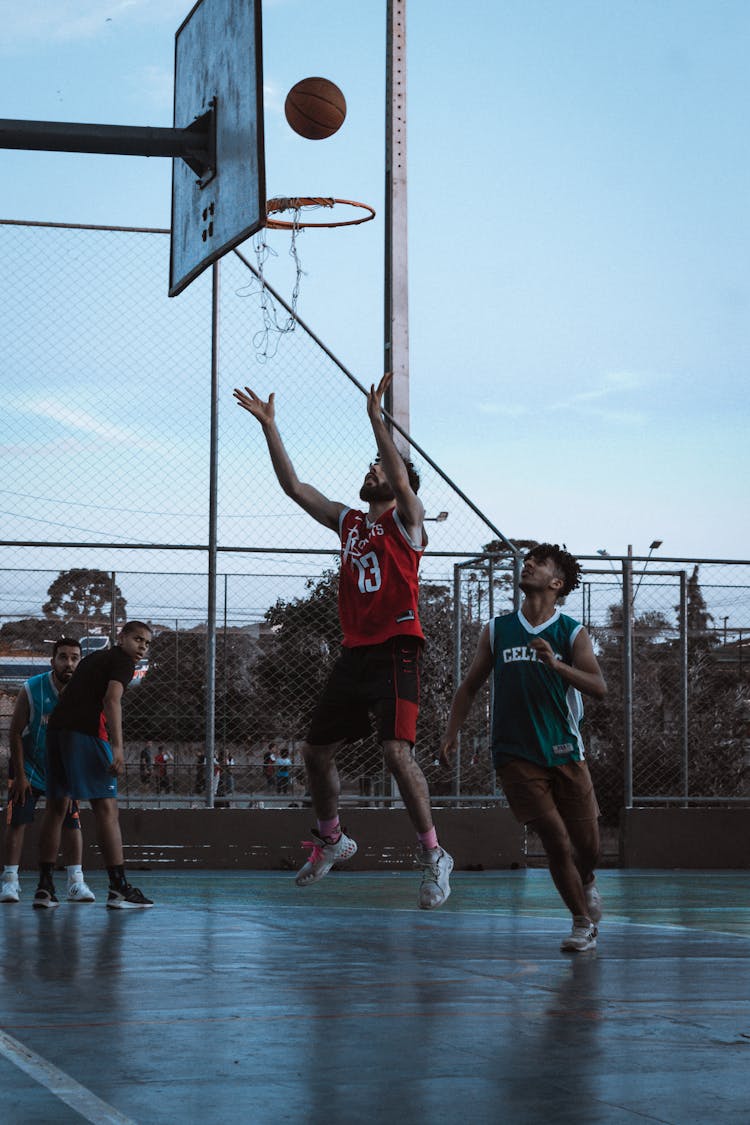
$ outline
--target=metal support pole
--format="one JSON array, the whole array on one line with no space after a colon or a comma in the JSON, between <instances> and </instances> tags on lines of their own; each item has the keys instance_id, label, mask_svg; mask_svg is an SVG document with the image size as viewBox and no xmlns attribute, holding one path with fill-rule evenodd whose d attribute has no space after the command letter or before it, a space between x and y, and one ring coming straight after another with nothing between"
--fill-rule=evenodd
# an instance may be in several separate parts
<instances>
[{"instance_id":1,"label":"metal support pole","mask_svg":"<svg viewBox=\"0 0 750 1125\"><path fill-rule=\"evenodd\" d=\"M622 560L623 646L623 699L624 757L624 806L629 809L633 807L633 631L632 598L633 589L632 580L632 553Z\"/></svg>"},{"instance_id":2,"label":"metal support pole","mask_svg":"<svg viewBox=\"0 0 750 1125\"><path fill-rule=\"evenodd\" d=\"M462 645L461 583L461 564L454 564L454 584L453 597L454 619L454 695L461 681ZM459 732L457 739L454 782L454 793L457 798L460 794L461 780L461 733Z\"/></svg>"},{"instance_id":3,"label":"metal support pole","mask_svg":"<svg viewBox=\"0 0 750 1125\"><path fill-rule=\"evenodd\" d=\"M404 431L409 432L409 348L408 313L407 203L406 82L406 0L387 0L386 60L385 246L384 370L394 372L394 379L386 395L385 409ZM409 445L397 430L393 435L401 454L408 455Z\"/></svg>"},{"instance_id":4,"label":"metal support pole","mask_svg":"<svg viewBox=\"0 0 750 1125\"><path fill-rule=\"evenodd\" d=\"M679 643L680 665L681 699L681 772L682 794L684 798L684 807L688 807L689 785L689 716L688 709L689 701L688 694L689 690L688 671L688 627L687 576L685 570L679 574L680 589L679 612Z\"/></svg>"},{"instance_id":5,"label":"metal support pole","mask_svg":"<svg viewBox=\"0 0 750 1125\"><path fill-rule=\"evenodd\" d=\"M520 554L516 552L513 557L513 609L516 613L520 608L521 601L520 578L523 563Z\"/></svg>"},{"instance_id":6,"label":"metal support pole","mask_svg":"<svg viewBox=\"0 0 750 1125\"><path fill-rule=\"evenodd\" d=\"M114 648L117 638L117 618L116 595L117 586L116 583L116 572L112 570L111 577L111 599L110 622L110 644Z\"/></svg>"},{"instance_id":7,"label":"metal support pole","mask_svg":"<svg viewBox=\"0 0 750 1125\"><path fill-rule=\"evenodd\" d=\"M210 436L209 502L207 626L206 647L206 723L205 732L206 806L213 809L215 781L213 765L215 753L216 645L217 575L217 494L218 472L218 389L220 262L212 264L212 332L211 357Z\"/></svg>"}]
</instances>

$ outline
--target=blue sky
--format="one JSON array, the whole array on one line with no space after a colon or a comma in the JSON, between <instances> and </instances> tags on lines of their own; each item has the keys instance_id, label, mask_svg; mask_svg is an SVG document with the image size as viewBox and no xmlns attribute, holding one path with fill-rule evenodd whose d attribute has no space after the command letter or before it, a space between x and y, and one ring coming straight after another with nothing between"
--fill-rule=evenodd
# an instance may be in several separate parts
<instances>
[{"instance_id":1,"label":"blue sky","mask_svg":"<svg viewBox=\"0 0 750 1125\"><path fill-rule=\"evenodd\" d=\"M416 439L508 535L563 540L575 551L646 552L653 537L664 539L663 555L750 558L746 495L750 286L748 117L750 6L745 0L467 0L459 8L446 0L410 0L408 8L408 91L411 428ZM375 222L349 231L304 234L301 314L364 383L377 378L382 364L384 1L265 0L264 25L267 176L269 194L322 194L364 199L379 210ZM0 64L0 113L6 117L149 125L171 125L174 32L191 5L173 0L37 0L4 6ZM2 218L165 227L170 223L170 162L135 158L3 152ZM310 73L336 80L348 99L348 117L340 133L326 142L306 142L292 133L282 115L288 87ZM268 267L271 282L288 293L291 279L283 255ZM269 374L261 367L252 377L262 391Z\"/></svg>"}]
</instances>

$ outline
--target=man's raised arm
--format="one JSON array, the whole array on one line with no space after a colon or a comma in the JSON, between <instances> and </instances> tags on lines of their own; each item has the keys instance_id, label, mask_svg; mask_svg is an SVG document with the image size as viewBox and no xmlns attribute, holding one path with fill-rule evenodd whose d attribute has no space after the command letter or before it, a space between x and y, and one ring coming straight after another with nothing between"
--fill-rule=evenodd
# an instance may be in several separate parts
<instances>
[{"instance_id":1,"label":"man's raised arm","mask_svg":"<svg viewBox=\"0 0 750 1125\"><path fill-rule=\"evenodd\" d=\"M299 480L283 443L275 421L274 393L270 393L268 402L263 401L248 386L244 390L234 389L234 397L240 406L258 420L265 436L273 468L283 491L318 522L338 532L340 515L347 505L330 500L311 485Z\"/></svg>"},{"instance_id":2,"label":"man's raised arm","mask_svg":"<svg viewBox=\"0 0 750 1125\"><path fill-rule=\"evenodd\" d=\"M378 449L381 465L389 485L394 494L398 513L412 538L419 542L422 536L424 513L423 504L411 487L405 463L395 444L382 416L382 398L393 379L393 372L384 374L377 388L372 384L367 400L367 408Z\"/></svg>"}]
</instances>

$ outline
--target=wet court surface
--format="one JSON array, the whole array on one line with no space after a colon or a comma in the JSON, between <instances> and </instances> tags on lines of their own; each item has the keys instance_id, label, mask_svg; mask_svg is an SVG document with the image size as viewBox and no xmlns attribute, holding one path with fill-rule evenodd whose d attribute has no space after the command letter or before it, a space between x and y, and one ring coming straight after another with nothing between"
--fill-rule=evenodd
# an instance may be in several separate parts
<instances>
[{"instance_id":1,"label":"wet court surface","mask_svg":"<svg viewBox=\"0 0 750 1125\"><path fill-rule=\"evenodd\" d=\"M671 1123L750 1123L750 873L600 872L605 911L597 952L575 955L558 952L569 923L544 870L454 874L452 897L434 914L416 910L418 873L334 873L316 886L298 891L289 873L132 872L132 880L158 903L153 910L128 913L105 910L105 880L98 871L87 872L99 900L94 906L62 904L55 912L32 910L33 877L22 874L24 902L0 907L4 951L0 1044L1 1119L11 1125L81 1122L230 1122L425 1123Z\"/></svg>"}]
</instances>

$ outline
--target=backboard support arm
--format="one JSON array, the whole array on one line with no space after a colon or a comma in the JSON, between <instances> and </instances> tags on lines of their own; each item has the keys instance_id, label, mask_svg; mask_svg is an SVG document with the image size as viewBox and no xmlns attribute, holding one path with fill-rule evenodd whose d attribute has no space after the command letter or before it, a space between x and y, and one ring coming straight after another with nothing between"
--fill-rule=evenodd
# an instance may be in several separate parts
<instances>
[{"instance_id":1,"label":"backboard support arm","mask_svg":"<svg viewBox=\"0 0 750 1125\"><path fill-rule=\"evenodd\" d=\"M0 148L34 150L166 157L183 159L196 174L202 185L209 182L215 173L216 163L216 124L217 108L215 97L208 111L198 117L187 128L165 128L4 119L0 119Z\"/></svg>"}]
</instances>

